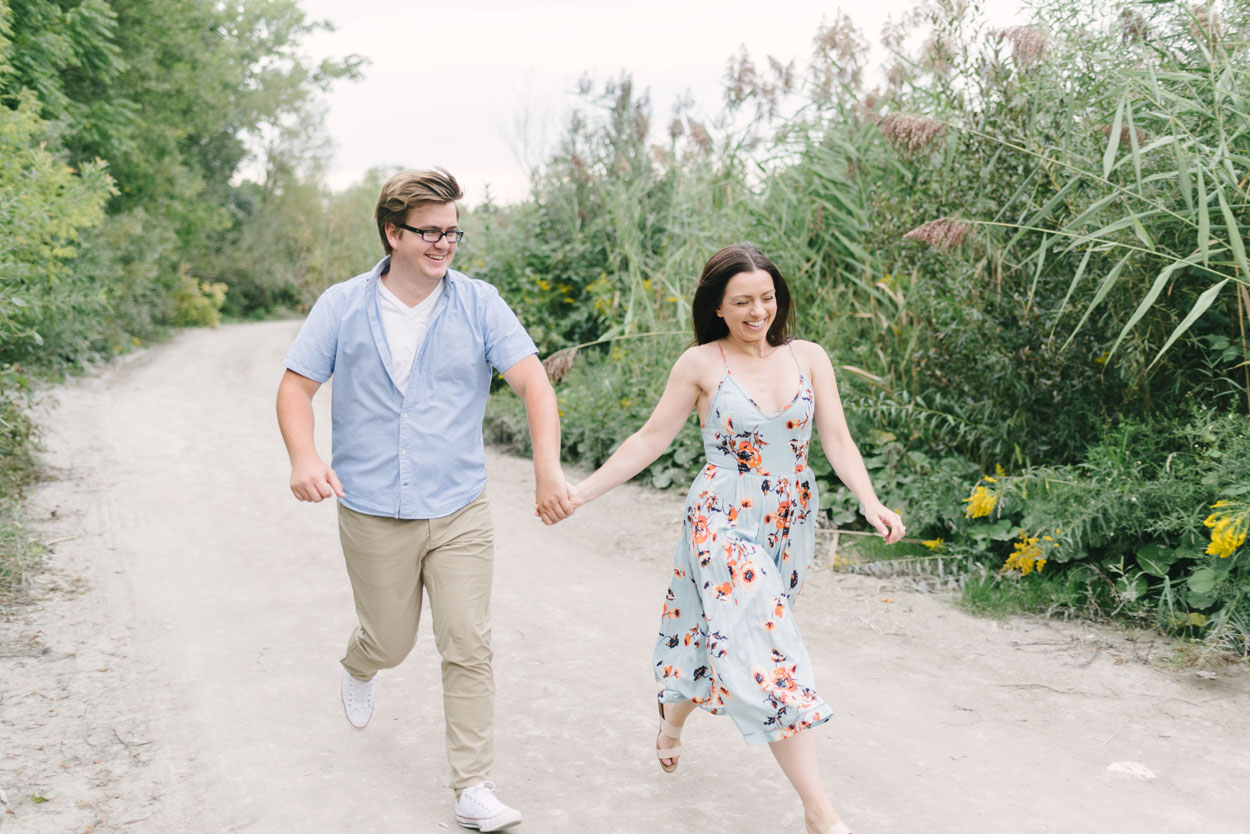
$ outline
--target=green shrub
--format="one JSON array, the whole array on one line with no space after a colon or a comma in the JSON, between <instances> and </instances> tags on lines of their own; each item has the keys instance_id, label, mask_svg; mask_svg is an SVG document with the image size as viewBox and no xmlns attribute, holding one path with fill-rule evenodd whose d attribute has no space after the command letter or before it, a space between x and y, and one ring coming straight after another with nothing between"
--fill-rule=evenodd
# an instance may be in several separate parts
<instances>
[{"instance_id":1,"label":"green shrub","mask_svg":"<svg viewBox=\"0 0 1250 834\"><path fill-rule=\"evenodd\" d=\"M220 324L222 307L226 299L227 285L219 282L210 283L196 280L185 273L180 276L180 283L175 298L175 307L173 323L176 326L203 326L215 328Z\"/></svg>"}]
</instances>

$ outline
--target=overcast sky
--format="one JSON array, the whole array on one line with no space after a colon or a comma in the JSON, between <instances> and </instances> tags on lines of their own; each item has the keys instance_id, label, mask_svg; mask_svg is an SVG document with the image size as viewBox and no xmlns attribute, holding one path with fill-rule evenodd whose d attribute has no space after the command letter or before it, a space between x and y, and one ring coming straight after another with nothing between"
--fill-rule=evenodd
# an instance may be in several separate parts
<instances>
[{"instance_id":1,"label":"overcast sky","mask_svg":"<svg viewBox=\"0 0 1250 834\"><path fill-rule=\"evenodd\" d=\"M696 100L695 114L707 118L719 110L727 61L744 45L758 67L771 55L805 69L817 28L833 18L838 6L809 0L635 0L631 3L600 3L593 0L470 0L442 5L400 0L345 3L340 0L302 0L309 17L333 21L338 30L309 38L307 52L314 58L358 53L370 59L362 82L338 85L328 96L327 131L336 148L328 182L337 189L353 183L371 166L447 167L464 185L469 206L480 202L487 182L498 203L524 199L529 189L517 121L528 113L530 156L558 137L565 116L574 104L578 79L587 74L596 85L630 72L637 90L649 90L654 125L666 126L675 99L688 94ZM912 7L915 0L871 0L855 3L850 15L871 43L877 43L883 23ZM982 0L995 23L1019 22L1023 0Z\"/></svg>"}]
</instances>

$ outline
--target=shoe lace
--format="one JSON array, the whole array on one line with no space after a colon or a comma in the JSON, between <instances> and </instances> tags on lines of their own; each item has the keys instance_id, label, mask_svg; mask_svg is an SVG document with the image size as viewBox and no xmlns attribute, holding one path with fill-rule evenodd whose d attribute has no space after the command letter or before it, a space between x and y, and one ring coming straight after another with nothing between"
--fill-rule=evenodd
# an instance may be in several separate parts
<instances>
[{"instance_id":1,"label":"shoe lace","mask_svg":"<svg viewBox=\"0 0 1250 834\"><path fill-rule=\"evenodd\" d=\"M372 681L361 681L351 678L347 691L348 699L352 706L358 706L363 705L368 706L372 706L373 696Z\"/></svg>"},{"instance_id":2,"label":"shoe lace","mask_svg":"<svg viewBox=\"0 0 1250 834\"><path fill-rule=\"evenodd\" d=\"M480 808L489 812L495 812L504 808L503 804L494 794L496 783L487 780L464 789L461 795L462 799L476 804Z\"/></svg>"}]
</instances>

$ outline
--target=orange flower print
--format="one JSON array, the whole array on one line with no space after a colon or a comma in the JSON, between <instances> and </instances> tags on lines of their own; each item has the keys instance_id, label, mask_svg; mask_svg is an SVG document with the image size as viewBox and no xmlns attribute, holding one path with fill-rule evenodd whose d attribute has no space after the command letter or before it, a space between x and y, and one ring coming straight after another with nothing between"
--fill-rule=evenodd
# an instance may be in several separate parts
<instances>
[{"instance_id":1,"label":"orange flower print","mask_svg":"<svg viewBox=\"0 0 1250 834\"><path fill-rule=\"evenodd\" d=\"M773 619L768 619L764 624L765 629L771 632L776 629L776 623Z\"/></svg>"},{"instance_id":2,"label":"orange flower print","mask_svg":"<svg viewBox=\"0 0 1250 834\"><path fill-rule=\"evenodd\" d=\"M742 508L747 509L752 508L753 504L752 500L748 497L745 497L740 500L739 504Z\"/></svg>"},{"instance_id":3,"label":"orange flower print","mask_svg":"<svg viewBox=\"0 0 1250 834\"><path fill-rule=\"evenodd\" d=\"M795 456L795 472L798 473L803 471L807 466L809 442L797 443L792 442L791 446Z\"/></svg>"},{"instance_id":4,"label":"orange flower print","mask_svg":"<svg viewBox=\"0 0 1250 834\"><path fill-rule=\"evenodd\" d=\"M738 507L731 507L727 513L727 517L730 522L736 522L738 515Z\"/></svg>"},{"instance_id":5,"label":"orange flower print","mask_svg":"<svg viewBox=\"0 0 1250 834\"><path fill-rule=\"evenodd\" d=\"M774 605L774 616L779 617L784 617L785 613L785 605L784 598L778 597L773 599Z\"/></svg>"},{"instance_id":6,"label":"orange flower print","mask_svg":"<svg viewBox=\"0 0 1250 834\"><path fill-rule=\"evenodd\" d=\"M790 513L791 503L787 500L779 501L776 519L776 527L779 529L785 529L788 525L788 521Z\"/></svg>"},{"instance_id":7,"label":"orange flower print","mask_svg":"<svg viewBox=\"0 0 1250 834\"><path fill-rule=\"evenodd\" d=\"M662 614L662 618L668 618L675 619L680 617L680 608L674 608L670 609L666 602L664 606Z\"/></svg>"},{"instance_id":8,"label":"orange flower print","mask_svg":"<svg viewBox=\"0 0 1250 834\"><path fill-rule=\"evenodd\" d=\"M810 488L810 484L806 481L802 481L798 485L799 504L805 510L807 509L810 502L811 493Z\"/></svg>"},{"instance_id":9,"label":"orange flower print","mask_svg":"<svg viewBox=\"0 0 1250 834\"><path fill-rule=\"evenodd\" d=\"M762 457L758 449L748 441L742 440L738 445L736 452L739 472L744 473L751 470L759 468L762 463Z\"/></svg>"},{"instance_id":10,"label":"orange flower print","mask_svg":"<svg viewBox=\"0 0 1250 834\"><path fill-rule=\"evenodd\" d=\"M716 596L718 600L725 600L731 597L733 588L732 582L724 582L716 587L715 590Z\"/></svg>"},{"instance_id":11,"label":"orange flower print","mask_svg":"<svg viewBox=\"0 0 1250 834\"><path fill-rule=\"evenodd\" d=\"M665 678L680 678L680 670L677 666L669 665L663 668L662 675Z\"/></svg>"},{"instance_id":12,"label":"orange flower print","mask_svg":"<svg viewBox=\"0 0 1250 834\"><path fill-rule=\"evenodd\" d=\"M702 543L706 541L708 537L708 521L707 517L703 515L699 515L694 519L693 528L693 538L696 543Z\"/></svg>"},{"instance_id":13,"label":"orange flower print","mask_svg":"<svg viewBox=\"0 0 1250 834\"><path fill-rule=\"evenodd\" d=\"M739 572L740 584L744 589L749 590L753 588L758 580L759 572L753 562L748 561L739 568Z\"/></svg>"},{"instance_id":14,"label":"orange flower print","mask_svg":"<svg viewBox=\"0 0 1250 834\"><path fill-rule=\"evenodd\" d=\"M796 668L777 667L772 671L770 683L773 688L787 692L797 692L798 686L793 677L792 673Z\"/></svg>"}]
</instances>

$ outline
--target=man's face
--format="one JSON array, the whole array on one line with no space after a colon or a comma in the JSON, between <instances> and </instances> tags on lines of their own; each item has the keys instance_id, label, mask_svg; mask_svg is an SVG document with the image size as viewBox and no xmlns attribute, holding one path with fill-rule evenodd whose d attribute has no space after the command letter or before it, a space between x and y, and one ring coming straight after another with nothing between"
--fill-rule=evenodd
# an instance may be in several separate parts
<instances>
[{"instance_id":1,"label":"man's face","mask_svg":"<svg viewBox=\"0 0 1250 834\"><path fill-rule=\"evenodd\" d=\"M444 276L454 257L457 246L453 236L443 236L436 242L426 242L418 232L387 226L388 239L392 247L392 261L411 269L430 281L437 281ZM420 230L446 232L458 229L458 211L455 203L424 204L413 209L407 214L406 225Z\"/></svg>"}]
</instances>

